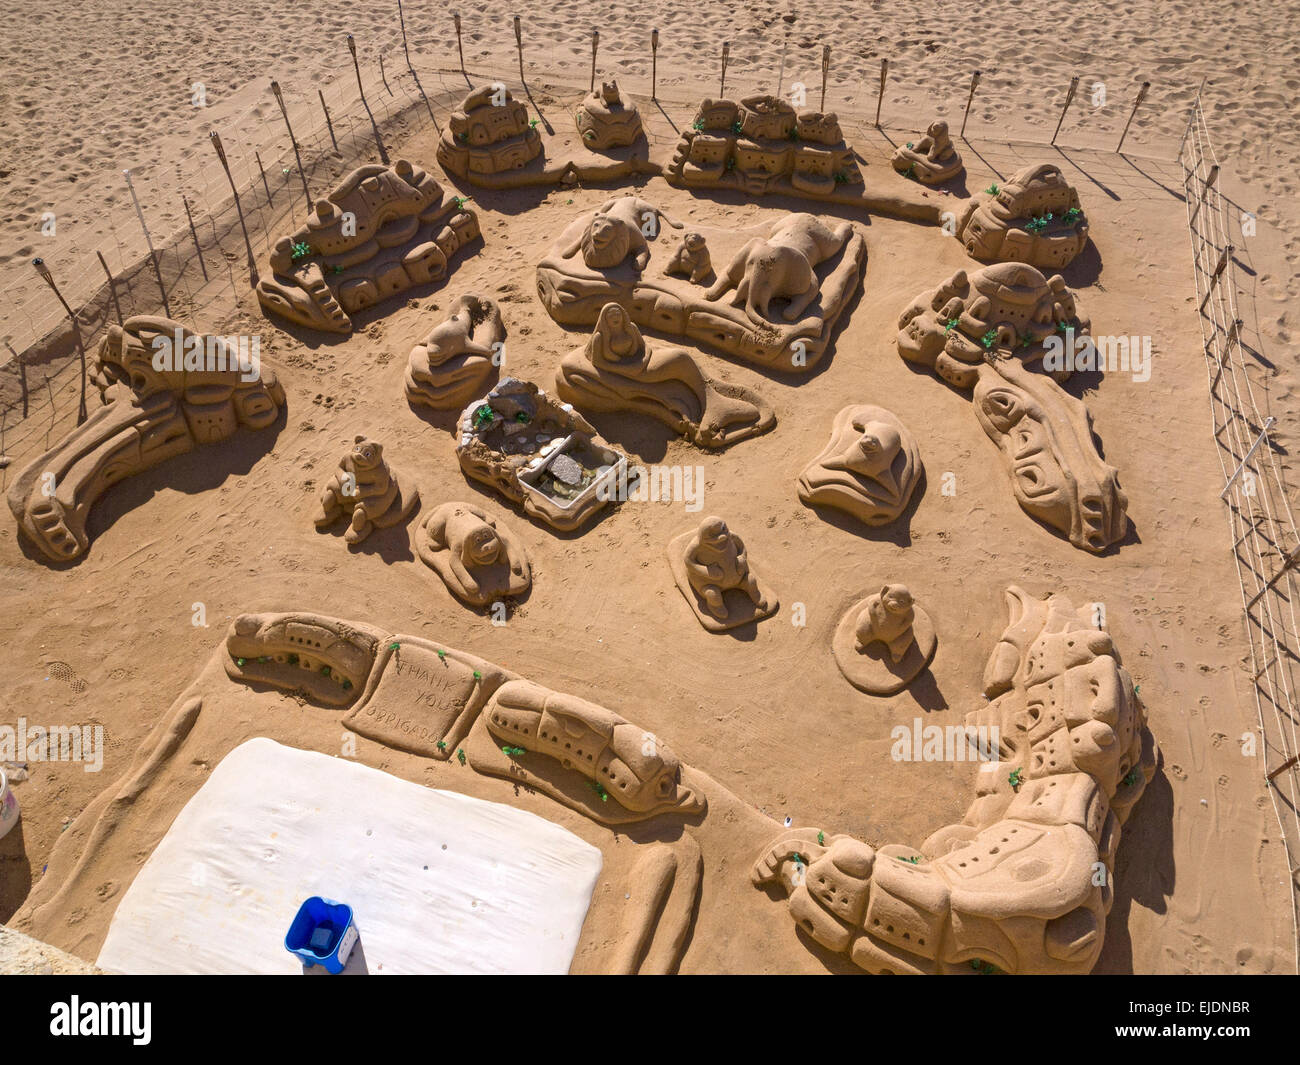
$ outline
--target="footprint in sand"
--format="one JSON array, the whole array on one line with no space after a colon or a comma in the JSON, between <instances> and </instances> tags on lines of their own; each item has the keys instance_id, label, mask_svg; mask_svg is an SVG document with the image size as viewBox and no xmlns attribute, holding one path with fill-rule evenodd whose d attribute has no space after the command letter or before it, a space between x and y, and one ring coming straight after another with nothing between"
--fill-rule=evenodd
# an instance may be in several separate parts
<instances>
[{"instance_id":1,"label":"footprint in sand","mask_svg":"<svg viewBox=\"0 0 1300 1065\"><path fill-rule=\"evenodd\" d=\"M47 664L47 679L51 678L67 683L74 692L80 694L88 689L89 684L76 673L67 663L60 661L53 661Z\"/></svg>"}]
</instances>

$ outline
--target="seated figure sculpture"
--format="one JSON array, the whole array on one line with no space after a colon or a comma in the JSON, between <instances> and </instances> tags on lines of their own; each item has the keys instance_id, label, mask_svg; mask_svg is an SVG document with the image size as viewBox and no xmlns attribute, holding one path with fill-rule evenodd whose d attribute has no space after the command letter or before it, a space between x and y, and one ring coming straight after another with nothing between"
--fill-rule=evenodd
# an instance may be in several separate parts
<instances>
[{"instance_id":1,"label":"seated figure sculpture","mask_svg":"<svg viewBox=\"0 0 1300 1065\"><path fill-rule=\"evenodd\" d=\"M524 595L531 587L531 565L524 545L504 523L498 523L479 507L465 502L448 502L436 508L425 521L416 545L420 558L437 572L452 593L470 606L480 608L495 602Z\"/></svg>"},{"instance_id":2,"label":"seated figure sculpture","mask_svg":"<svg viewBox=\"0 0 1300 1065\"><path fill-rule=\"evenodd\" d=\"M668 265L664 270L665 275L681 274L687 276L692 284L702 284L713 272L710 253L704 236L698 232L692 231L684 234Z\"/></svg>"},{"instance_id":3,"label":"seated figure sculpture","mask_svg":"<svg viewBox=\"0 0 1300 1065\"><path fill-rule=\"evenodd\" d=\"M962 159L951 142L947 123L941 120L931 123L925 136L915 143L898 148L891 159L892 167L900 173L914 177L923 184L931 185L941 183L955 177L963 168Z\"/></svg>"},{"instance_id":4,"label":"seated figure sculpture","mask_svg":"<svg viewBox=\"0 0 1300 1065\"><path fill-rule=\"evenodd\" d=\"M584 98L575 114L576 125L585 145L595 151L604 151L610 148L633 145L642 135L641 118L635 105L624 101L615 80L604 82Z\"/></svg>"},{"instance_id":5,"label":"seated figure sculpture","mask_svg":"<svg viewBox=\"0 0 1300 1065\"><path fill-rule=\"evenodd\" d=\"M689 353L679 348L650 348L626 311L616 302L604 306L588 344L565 355L557 372L557 393L565 400L588 411L634 410L659 420L702 447L720 449L773 428L775 415L756 394L742 387L714 381L704 375Z\"/></svg>"},{"instance_id":6,"label":"seated figure sculpture","mask_svg":"<svg viewBox=\"0 0 1300 1065\"><path fill-rule=\"evenodd\" d=\"M731 532L723 519L711 515L703 520L696 531L683 533L670 542L668 549L669 562L678 587L701 623L710 632L719 633L771 616L780 607L776 596L751 570L745 546L739 535Z\"/></svg>"},{"instance_id":7,"label":"seated figure sculpture","mask_svg":"<svg viewBox=\"0 0 1300 1065\"><path fill-rule=\"evenodd\" d=\"M358 434L351 449L340 462L339 468L322 491L315 522L318 529L324 529L344 516L350 521L344 540L350 545L357 545L374 530L396 525L407 517L419 502L418 490L404 495L395 473L383 458L383 445Z\"/></svg>"},{"instance_id":8,"label":"seated figure sculpture","mask_svg":"<svg viewBox=\"0 0 1300 1065\"><path fill-rule=\"evenodd\" d=\"M405 377L406 394L410 403L437 409L460 409L473 398L484 393L490 386L490 379L501 363L506 331L497 302L475 293L466 293L452 303L448 317L434 327L425 339L411 350Z\"/></svg>"},{"instance_id":9,"label":"seated figure sculpture","mask_svg":"<svg viewBox=\"0 0 1300 1065\"><path fill-rule=\"evenodd\" d=\"M888 584L851 608L842 619L833 640L833 651L840 669L853 685L868 694L886 696L899 693L932 662L937 646L936 634L928 614L916 604L909 590L903 584Z\"/></svg>"},{"instance_id":10,"label":"seated figure sculpture","mask_svg":"<svg viewBox=\"0 0 1300 1065\"><path fill-rule=\"evenodd\" d=\"M868 404L845 407L835 416L830 443L803 472L798 481L798 497L808 506L827 506L842 510L868 525L877 526L887 524L897 519L908 504L922 472L922 464L914 437L891 412Z\"/></svg>"}]
</instances>

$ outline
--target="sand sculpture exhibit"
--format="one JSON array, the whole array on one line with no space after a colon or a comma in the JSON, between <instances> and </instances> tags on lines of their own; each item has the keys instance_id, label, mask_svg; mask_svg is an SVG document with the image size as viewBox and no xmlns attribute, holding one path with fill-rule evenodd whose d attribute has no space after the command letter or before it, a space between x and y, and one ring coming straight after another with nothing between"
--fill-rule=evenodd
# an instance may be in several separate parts
<instances>
[{"instance_id":1,"label":"sand sculpture exhibit","mask_svg":"<svg viewBox=\"0 0 1300 1065\"><path fill-rule=\"evenodd\" d=\"M314 522L318 530L324 530L341 519L347 519L349 526L344 535L346 543L356 546L377 529L388 528L405 520L419 503L419 491L410 487L404 492L395 471L391 469L383 456L383 445L358 434L351 448L340 461L338 468L322 490Z\"/></svg>"},{"instance_id":2,"label":"sand sculpture exhibit","mask_svg":"<svg viewBox=\"0 0 1300 1065\"><path fill-rule=\"evenodd\" d=\"M627 457L604 442L569 403L558 403L533 383L507 377L480 399L468 404L459 420L456 453L464 474L494 488L529 515L562 532L578 529L613 498L609 488L626 475Z\"/></svg>"},{"instance_id":3,"label":"sand sculpture exhibit","mask_svg":"<svg viewBox=\"0 0 1300 1065\"><path fill-rule=\"evenodd\" d=\"M705 237L698 232L692 231L683 235L669 263L663 270L666 275L680 274L688 278L692 284L703 284L713 273L712 261Z\"/></svg>"},{"instance_id":4,"label":"sand sculpture exhibit","mask_svg":"<svg viewBox=\"0 0 1300 1065\"><path fill-rule=\"evenodd\" d=\"M745 544L738 534L731 532L724 520L714 515L702 520L696 530L684 532L669 542L667 550L670 569L678 588L703 627L711 633L722 633L772 616L780 608L777 596L767 584L759 579L751 567Z\"/></svg>"},{"instance_id":5,"label":"sand sculpture exhibit","mask_svg":"<svg viewBox=\"0 0 1300 1065\"><path fill-rule=\"evenodd\" d=\"M946 121L939 120L930 124L925 135L916 142L909 142L895 150L890 163L896 171L928 185L939 184L956 177L963 169L963 163L951 140Z\"/></svg>"},{"instance_id":6,"label":"sand sculpture exhibit","mask_svg":"<svg viewBox=\"0 0 1300 1065\"><path fill-rule=\"evenodd\" d=\"M50 562L69 562L86 553L89 543L86 527L92 505L114 484L200 446L217 444L232 438L240 427L261 431L275 423L285 405L285 393L274 372L260 363L260 341L202 335L168 318L133 315L121 325L109 324L89 375L100 394L101 406L60 442L17 472L6 496L23 535Z\"/></svg>"},{"instance_id":7,"label":"sand sculpture exhibit","mask_svg":"<svg viewBox=\"0 0 1300 1065\"><path fill-rule=\"evenodd\" d=\"M786 892L791 916L806 935L872 973L1088 973L1100 954L1114 894L1113 876L1122 827L1156 769L1156 750L1143 706L1108 634L1097 627L1090 603L1078 608L1060 595L1037 600L1013 585L1007 592L1009 623L988 663L983 686L988 705L967 715L967 728L999 727L998 761L987 761L978 774L976 795L963 822L936 830L918 849L895 844L874 848L847 835L830 836L814 828L787 831L766 848L753 869L753 883Z\"/></svg>"},{"instance_id":8,"label":"sand sculpture exhibit","mask_svg":"<svg viewBox=\"0 0 1300 1065\"><path fill-rule=\"evenodd\" d=\"M1075 298L1059 275L1047 279L1031 265L1009 263L956 273L935 289L916 297L899 319L898 349L903 358L927 367L958 389L972 391L977 421L1006 458L1016 499L1028 514L1064 534L1074 546L1097 554L1124 538L1128 530L1127 498L1119 484L1117 471L1102 459L1093 438L1091 417L1083 403L1062 390L1052 376L1032 368L1044 357L1044 341L1055 332L1076 340L1089 332L1089 322L1078 314Z\"/></svg>"},{"instance_id":9,"label":"sand sculpture exhibit","mask_svg":"<svg viewBox=\"0 0 1300 1065\"><path fill-rule=\"evenodd\" d=\"M576 127L585 144L596 151L632 145L644 137L640 114L635 104L623 99L616 80L603 81L601 86L584 97L575 113Z\"/></svg>"},{"instance_id":10,"label":"sand sculpture exhibit","mask_svg":"<svg viewBox=\"0 0 1300 1065\"><path fill-rule=\"evenodd\" d=\"M353 330L353 316L415 286L443 281L450 275L454 255L480 235L477 215L458 198L446 193L431 175L401 158L392 165L366 164L349 173L327 197L316 201L307 225L276 242L269 259L272 276L259 280L255 290L264 309L297 324L322 331L347 334Z\"/></svg>"},{"instance_id":11,"label":"sand sculpture exhibit","mask_svg":"<svg viewBox=\"0 0 1300 1065\"><path fill-rule=\"evenodd\" d=\"M909 590L903 584L887 584L849 609L840 621L833 640L833 653L841 672L854 686L871 695L888 696L902 691L932 663L937 647L937 636L930 615L915 602Z\"/></svg>"},{"instance_id":12,"label":"sand sculpture exhibit","mask_svg":"<svg viewBox=\"0 0 1300 1065\"><path fill-rule=\"evenodd\" d=\"M834 418L830 441L798 478L798 496L809 507L825 506L844 511L867 525L880 526L895 521L907 506L924 470L915 438L896 416L882 408L864 403L843 408Z\"/></svg>"},{"instance_id":13,"label":"sand sculpture exhibit","mask_svg":"<svg viewBox=\"0 0 1300 1065\"><path fill-rule=\"evenodd\" d=\"M452 302L448 313L410 353L405 378L406 395L411 404L438 410L462 408L468 401L485 392L503 360L504 344L507 334L498 303L477 293L465 293Z\"/></svg>"},{"instance_id":14,"label":"sand sculpture exhibit","mask_svg":"<svg viewBox=\"0 0 1300 1065\"><path fill-rule=\"evenodd\" d=\"M528 110L504 85L494 84L470 91L458 109L453 110L442 133L437 150L437 161L447 172L471 179L480 179L523 168L543 153L543 144L535 122L529 119Z\"/></svg>"},{"instance_id":15,"label":"sand sculpture exhibit","mask_svg":"<svg viewBox=\"0 0 1300 1065\"><path fill-rule=\"evenodd\" d=\"M448 502L437 507L425 520L417 537L416 548L420 558L438 573L451 593L469 606L481 608L493 603L526 595L532 584L531 566L525 546L508 526L495 520L479 507L465 502Z\"/></svg>"},{"instance_id":16,"label":"sand sculpture exhibit","mask_svg":"<svg viewBox=\"0 0 1300 1065\"><path fill-rule=\"evenodd\" d=\"M833 328L859 287L867 255L864 237L849 223L821 219L808 214L787 214L772 222L742 230L699 227L716 261L729 264L705 293L689 280L650 269L651 245L641 227L649 220L655 237L662 211L634 197L622 197L576 219L561 235L537 268L538 295L550 315L562 325L593 326L607 303L619 302L637 325L708 343L735 357L763 366L802 374L816 366L829 343Z\"/></svg>"},{"instance_id":17,"label":"sand sculpture exhibit","mask_svg":"<svg viewBox=\"0 0 1300 1065\"><path fill-rule=\"evenodd\" d=\"M985 262L1021 262L1045 269L1061 269L1073 261L1088 243L1088 224L1077 192L1066 180L1059 167L1053 164L1039 164L1025 167L1000 186L996 182L969 201L959 217L955 234L972 257Z\"/></svg>"},{"instance_id":18,"label":"sand sculpture exhibit","mask_svg":"<svg viewBox=\"0 0 1300 1065\"><path fill-rule=\"evenodd\" d=\"M702 448L721 449L769 430L776 424L773 412L755 392L740 386L714 381L703 373L691 353L679 348L649 347L626 311L616 302L603 307L592 335L584 346L569 353L561 362L555 378L559 397L588 412L632 411L657 419Z\"/></svg>"}]
</instances>

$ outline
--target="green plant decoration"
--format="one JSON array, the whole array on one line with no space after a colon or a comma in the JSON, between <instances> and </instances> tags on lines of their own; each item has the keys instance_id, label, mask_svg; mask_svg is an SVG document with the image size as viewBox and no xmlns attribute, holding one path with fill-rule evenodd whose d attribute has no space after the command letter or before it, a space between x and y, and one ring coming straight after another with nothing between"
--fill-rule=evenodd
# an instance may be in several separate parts
<instances>
[{"instance_id":1,"label":"green plant decoration","mask_svg":"<svg viewBox=\"0 0 1300 1065\"><path fill-rule=\"evenodd\" d=\"M463 748L458 748L456 752L456 756L459 762L463 767L466 763L466 755Z\"/></svg>"},{"instance_id":2,"label":"green plant decoration","mask_svg":"<svg viewBox=\"0 0 1300 1065\"><path fill-rule=\"evenodd\" d=\"M1012 771L1007 778L1014 791L1018 791L1019 787L1023 785L1022 773L1022 769L1018 768Z\"/></svg>"},{"instance_id":3,"label":"green plant decoration","mask_svg":"<svg viewBox=\"0 0 1300 1065\"><path fill-rule=\"evenodd\" d=\"M994 183L984 190L987 194L995 196L999 194L1000 190L999 186L995 183Z\"/></svg>"},{"instance_id":4,"label":"green plant decoration","mask_svg":"<svg viewBox=\"0 0 1300 1065\"><path fill-rule=\"evenodd\" d=\"M998 338L998 333L996 329L991 329L981 337L981 343L986 350L993 350Z\"/></svg>"},{"instance_id":5,"label":"green plant decoration","mask_svg":"<svg viewBox=\"0 0 1300 1065\"><path fill-rule=\"evenodd\" d=\"M292 245L291 256L292 261L296 262L313 254L313 250L310 244L305 242L297 242Z\"/></svg>"}]
</instances>

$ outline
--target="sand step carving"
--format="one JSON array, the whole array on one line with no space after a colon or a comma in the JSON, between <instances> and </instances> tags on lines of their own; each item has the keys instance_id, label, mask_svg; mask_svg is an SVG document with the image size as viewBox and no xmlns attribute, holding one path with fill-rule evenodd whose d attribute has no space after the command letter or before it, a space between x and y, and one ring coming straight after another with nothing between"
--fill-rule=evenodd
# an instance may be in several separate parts
<instances>
[{"instance_id":1,"label":"sand step carving","mask_svg":"<svg viewBox=\"0 0 1300 1065\"><path fill-rule=\"evenodd\" d=\"M632 411L652 417L704 448L721 449L774 428L776 420L772 410L757 394L743 387L712 380L701 371L695 359L684 349L667 347L649 348L634 322L618 303L606 304L587 343L564 357L557 371L556 382L558 396L588 412Z\"/></svg>"},{"instance_id":2,"label":"sand step carving","mask_svg":"<svg viewBox=\"0 0 1300 1065\"><path fill-rule=\"evenodd\" d=\"M630 146L644 139L640 114L635 104L622 98L616 80L603 81L601 86L584 97L575 113L576 127L585 145L594 151L604 151L612 148Z\"/></svg>"},{"instance_id":3,"label":"sand step carving","mask_svg":"<svg viewBox=\"0 0 1300 1065\"><path fill-rule=\"evenodd\" d=\"M383 445L358 434L351 449L340 461L339 468L321 491L320 504L314 520L317 529L324 529L343 518L350 522L344 538L349 545L360 544L372 531L397 525L410 515L419 502L418 490L411 488L404 492L395 473L383 458Z\"/></svg>"},{"instance_id":4,"label":"sand step carving","mask_svg":"<svg viewBox=\"0 0 1300 1065\"><path fill-rule=\"evenodd\" d=\"M1065 179L1059 167L1052 164L1039 164L1025 167L999 187L996 183L970 200L959 217L956 234L970 256L985 262L1024 262L1043 269L1062 269L1074 260L1088 243L1088 224L1077 192Z\"/></svg>"},{"instance_id":5,"label":"sand step carving","mask_svg":"<svg viewBox=\"0 0 1300 1065\"><path fill-rule=\"evenodd\" d=\"M480 608L505 600L526 596L532 585L531 565L524 544L506 524L495 520L479 507L465 502L448 502L437 507L424 522L416 541L416 549L421 559L438 573L451 593L471 607Z\"/></svg>"},{"instance_id":6,"label":"sand step carving","mask_svg":"<svg viewBox=\"0 0 1300 1065\"><path fill-rule=\"evenodd\" d=\"M983 430L1005 455L1017 501L1029 515L1066 535L1073 546L1098 554L1128 533L1127 498L1119 485L1118 472L1101 458L1093 437L1090 415L1083 403L1062 390L1052 376L1040 371L1047 339L1058 333L1065 343L1089 334L1089 322L1078 314L1075 298L1059 274L1048 279L1032 266L1009 262L971 272L959 271L935 289L918 296L899 318L898 349L903 358L928 367L958 389L972 391L976 416Z\"/></svg>"},{"instance_id":7,"label":"sand step carving","mask_svg":"<svg viewBox=\"0 0 1300 1065\"><path fill-rule=\"evenodd\" d=\"M248 338L206 336L162 316L131 316L121 326L109 324L89 374L103 405L59 443L17 472L6 496L23 535L51 563L69 562L88 551L87 521L93 504L114 484L200 446L220 443L234 436L240 427L259 431L273 425L285 404L285 393L274 372L263 366Z\"/></svg>"},{"instance_id":8,"label":"sand step carving","mask_svg":"<svg viewBox=\"0 0 1300 1065\"><path fill-rule=\"evenodd\" d=\"M440 410L457 410L486 391L503 360L506 330L497 302L476 293L465 293L452 302L448 315L410 352L405 378L406 395L410 404Z\"/></svg>"},{"instance_id":9,"label":"sand step carving","mask_svg":"<svg viewBox=\"0 0 1300 1065\"><path fill-rule=\"evenodd\" d=\"M927 185L936 185L955 178L963 169L963 163L950 138L947 122L940 120L930 124L925 135L916 143L909 142L896 150L891 159L891 164L896 171Z\"/></svg>"},{"instance_id":10,"label":"sand step carving","mask_svg":"<svg viewBox=\"0 0 1300 1065\"><path fill-rule=\"evenodd\" d=\"M255 290L264 309L297 324L322 331L345 334L352 332L353 316L415 286L443 281L451 274L453 256L480 235L477 217L459 198L447 194L431 175L401 158L392 167L369 163L351 172L326 198L318 200L306 226L278 240L270 256L271 277L260 280Z\"/></svg>"},{"instance_id":11,"label":"sand step carving","mask_svg":"<svg viewBox=\"0 0 1300 1065\"><path fill-rule=\"evenodd\" d=\"M984 696L993 701L965 718L968 731L998 729L993 751L1000 760L985 762L977 776L977 794L962 823L936 830L918 849L895 844L875 848L846 835L830 835L816 829L788 831L766 848L753 869L753 883L785 890L792 919L815 941L872 973L1087 973L1099 958L1114 894L1113 876L1122 827L1155 771L1157 754L1144 709L1109 635L1095 624L1091 604L1077 609L1060 595L1037 600L1015 586L1008 589L1009 623L985 670Z\"/></svg>"},{"instance_id":12,"label":"sand step carving","mask_svg":"<svg viewBox=\"0 0 1300 1065\"><path fill-rule=\"evenodd\" d=\"M667 552L670 568L678 588L705 629L712 633L721 633L771 617L779 608L779 601L773 590L752 571L744 541L730 530L722 518L711 516L705 518L696 530L683 533L669 542Z\"/></svg>"},{"instance_id":13,"label":"sand step carving","mask_svg":"<svg viewBox=\"0 0 1300 1065\"><path fill-rule=\"evenodd\" d=\"M569 403L558 402L532 383L506 377L480 399L468 404L458 422L457 458L466 476L490 486L533 517L558 530L570 531L581 527L616 496L612 486L626 482L628 457L605 443Z\"/></svg>"},{"instance_id":14,"label":"sand step carving","mask_svg":"<svg viewBox=\"0 0 1300 1065\"><path fill-rule=\"evenodd\" d=\"M580 215L561 235L538 267L538 295L551 316L563 325L594 325L607 303L618 302L638 326L707 343L737 358L769 368L799 373L813 369L828 346L835 324L860 286L867 255L864 237L849 223L821 219L809 214L788 214L772 222L742 230L699 228L714 261L727 263L714 284L704 292L688 277L679 277L649 266L663 213L654 206L631 196L609 201L598 210Z\"/></svg>"},{"instance_id":15,"label":"sand step carving","mask_svg":"<svg viewBox=\"0 0 1300 1065\"><path fill-rule=\"evenodd\" d=\"M929 614L915 602L909 590L902 584L887 584L849 609L839 623L833 641L833 653L841 672L858 689L875 696L895 695L913 682L932 662L937 648L936 632Z\"/></svg>"},{"instance_id":16,"label":"sand step carving","mask_svg":"<svg viewBox=\"0 0 1300 1065\"><path fill-rule=\"evenodd\" d=\"M859 404L843 408L834 418L830 441L798 478L798 496L809 507L825 506L838 509L871 526L887 525L897 519L907 506L921 477L923 467L915 437L893 413L872 404Z\"/></svg>"}]
</instances>

